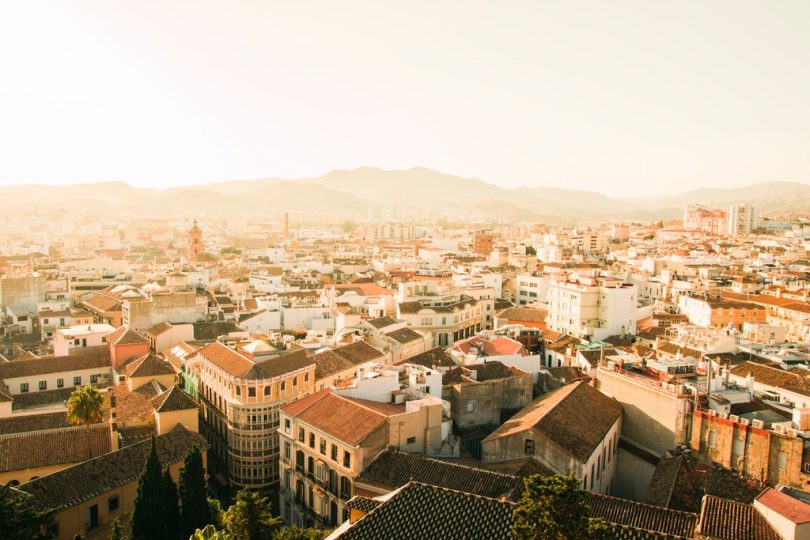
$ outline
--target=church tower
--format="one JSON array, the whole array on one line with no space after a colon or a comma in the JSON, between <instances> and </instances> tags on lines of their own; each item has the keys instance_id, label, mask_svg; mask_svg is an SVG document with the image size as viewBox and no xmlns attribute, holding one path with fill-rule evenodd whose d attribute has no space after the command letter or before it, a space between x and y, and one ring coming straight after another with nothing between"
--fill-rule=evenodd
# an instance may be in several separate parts
<instances>
[{"instance_id":1,"label":"church tower","mask_svg":"<svg viewBox=\"0 0 810 540\"><path fill-rule=\"evenodd\" d=\"M197 260L197 255L203 251L202 232L197 223L195 218L192 228L187 233L187 257L188 261L192 262Z\"/></svg>"}]
</instances>

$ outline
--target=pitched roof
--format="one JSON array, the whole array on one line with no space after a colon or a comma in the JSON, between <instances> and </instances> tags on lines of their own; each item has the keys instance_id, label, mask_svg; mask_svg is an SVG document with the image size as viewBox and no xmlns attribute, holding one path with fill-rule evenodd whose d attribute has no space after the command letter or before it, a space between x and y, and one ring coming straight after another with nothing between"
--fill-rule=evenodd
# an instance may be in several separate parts
<instances>
[{"instance_id":1,"label":"pitched roof","mask_svg":"<svg viewBox=\"0 0 810 540\"><path fill-rule=\"evenodd\" d=\"M524 322L539 323L545 322L548 314L547 310L523 307L509 307L499 312L496 316L499 318Z\"/></svg>"},{"instance_id":2,"label":"pitched roof","mask_svg":"<svg viewBox=\"0 0 810 540\"><path fill-rule=\"evenodd\" d=\"M0 362L0 379L6 379L72 371L76 371L97 368L110 368L109 348L105 346L78 348L75 353L67 356L48 356L36 359L14 361L8 362Z\"/></svg>"},{"instance_id":3,"label":"pitched roof","mask_svg":"<svg viewBox=\"0 0 810 540\"><path fill-rule=\"evenodd\" d=\"M703 536L718 540L781 540L781 537L757 510L751 505L707 495L703 500L697 531Z\"/></svg>"},{"instance_id":4,"label":"pitched roof","mask_svg":"<svg viewBox=\"0 0 810 540\"><path fill-rule=\"evenodd\" d=\"M353 343L318 353L312 356L311 359L316 365L316 379L321 379L370 361L377 360L384 356L382 352L363 341L358 341Z\"/></svg>"},{"instance_id":5,"label":"pitched roof","mask_svg":"<svg viewBox=\"0 0 810 540\"><path fill-rule=\"evenodd\" d=\"M416 482L409 482L336 537L347 540L357 540L386 538L392 540L422 538L456 538L490 540L511 538L513 504L507 502Z\"/></svg>"},{"instance_id":6,"label":"pitched roof","mask_svg":"<svg viewBox=\"0 0 810 540\"><path fill-rule=\"evenodd\" d=\"M35 506L40 509L51 508L65 508L74 506L137 480L143 468L145 460L151 447L151 441L146 440L105 454L21 485L17 488L32 495ZM189 431L179 423L170 432L155 437L157 454L162 466L181 462L193 445L203 448L207 448L207 443L200 434Z\"/></svg>"},{"instance_id":7,"label":"pitched roof","mask_svg":"<svg viewBox=\"0 0 810 540\"><path fill-rule=\"evenodd\" d=\"M408 327L404 327L387 333L385 335L396 341L400 343L407 343L418 340L423 338L422 334L419 333Z\"/></svg>"},{"instance_id":8,"label":"pitched roof","mask_svg":"<svg viewBox=\"0 0 810 540\"><path fill-rule=\"evenodd\" d=\"M102 422L91 425L89 429L83 426L75 426L14 433L0 436L0 472L5 472L81 462L91 456L95 457L110 452L111 446L110 424Z\"/></svg>"},{"instance_id":9,"label":"pitched roof","mask_svg":"<svg viewBox=\"0 0 810 540\"><path fill-rule=\"evenodd\" d=\"M54 413L19 415L2 418L0 418L0 436L8 434L71 427L71 424L67 420L67 416L65 412L54 412Z\"/></svg>"},{"instance_id":10,"label":"pitched roof","mask_svg":"<svg viewBox=\"0 0 810 540\"><path fill-rule=\"evenodd\" d=\"M384 316L375 319L371 319L366 321L374 327L379 329L399 323L400 321L392 317L388 316Z\"/></svg>"},{"instance_id":11,"label":"pitched roof","mask_svg":"<svg viewBox=\"0 0 810 540\"><path fill-rule=\"evenodd\" d=\"M382 404L344 397L333 393L329 388L304 398L284 407L282 411L330 435L352 446L357 445L384 424L388 416L405 413L405 404L397 405Z\"/></svg>"},{"instance_id":12,"label":"pitched roof","mask_svg":"<svg viewBox=\"0 0 810 540\"><path fill-rule=\"evenodd\" d=\"M143 335L131 329L126 325L122 325L109 335L107 337L107 342L116 345L121 345L143 343L148 343L148 340Z\"/></svg>"},{"instance_id":13,"label":"pitched roof","mask_svg":"<svg viewBox=\"0 0 810 540\"><path fill-rule=\"evenodd\" d=\"M149 328L146 332L147 335L155 337L171 329L172 325L167 322L161 322Z\"/></svg>"},{"instance_id":14,"label":"pitched roof","mask_svg":"<svg viewBox=\"0 0 810 540\"><path fill-rule=\"evenodd\" d=\"M690 539L694 537L695 528L698 518L697 514L668 509L590 492L587 503L590 508L589 515L593 518L601 517L614 529L629 529L646 533L657 533L654 535L646 535L638 537L684 539Z\"/></svg>"},{"instance_id":15,"label":"pitched roof","mask_svg":"<svg viewBox=\"0 0 810 540\"><path fill-rule=\"evenodd\" d=\"M578 381L543 395L528 405L509 420L484 439L485 442L531 430L549 439L581 461L587 460L613 425L621 416L621 407L615 400L603 394L584 381Z\"/></svg>"},{"instance_id":16,"label":"pitched roof","mask_svg":"<svg viewBox=\"0 0 810 540\"><path fill-rule=\"evenodd\" d=\"M188 394L177 386L174 386L163 393L151 399L151 401L154 408L158 413L185 410L194 409L198 409L198 403Z\"/></svg>"},{"instance_id":17,"label":"pitched roof","mask_svg":"<svg viewBox=\"0 0 810 540\"><path fill-rule=\"evenodd\" d=\"M316 364L313 360L307 356L306 351L302 349L272 356L256 362L248 357L220 342L213 342L200 350L199 354L236 378L251 380L272 378Z\"/></svg>"},{"instance_id":18,"label":"pitched roof","mask_svg":"<svg viewBox=\"0 0 810 540\"><path fill-rule=\"evenodd\" d=\"M452 463L427 457L422 455L403 452L393 448L389 448L380 453L372 462L365 466L358 480L392 489L400 487L412 480L435 486L493 498L507 497L516 502L523 490L523 481L518 477Z\"/></svg>"},{"instance_id":19,"label":"pitched roof","mask_svg":"<svg viewBox=\"0 0 810 540\"><path fill-rule=\"evenodd\" d=\"M397 365L405 363L410 363L424 366L430 368L435 369L439 367L453 367L457 365L443 347L436 347L412 357L396 362Z\"/></svg>"},{"instance_id":20,"label":"pitched roof","mask_svg":"<svg viewBox=\"0 0 810 540\"><path fill-rule=\"evenodd\" d=\"M810 522L810 505L791 496L771 488L770 487L757 497L756 502L781 516L798 525Z\"/></svg>"},{"instance_id":21,"label":"pitched roof","mask_svg":"<svg viewBox=\"0 0 810 540\"><path fill-rule=\"evenodd\" d=\"M151 377L165 375L173 375L175 372L171 365L167 362L158 358L151 352L127 364L123 371L127 376L132 378L143 377Z\"/></svg>"}]
</instances>

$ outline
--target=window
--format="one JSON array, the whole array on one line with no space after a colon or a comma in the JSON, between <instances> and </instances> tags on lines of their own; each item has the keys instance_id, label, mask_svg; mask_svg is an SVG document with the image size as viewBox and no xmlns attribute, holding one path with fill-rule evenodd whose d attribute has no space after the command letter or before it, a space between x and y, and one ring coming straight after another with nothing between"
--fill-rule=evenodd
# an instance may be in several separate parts
<instances>
[{"instance_id":1,"label":"window","mask_svg":"<svg viewBox=\"0 0 810 540\"><path fill-rule=\"evenodd\" d=\"M803 466L803 471L806 473L810 473L810 463L804 463Z\"/></svg>"},{"instance_id":2,"label":"window","mask_svg":"<svg viewBox=\"0 0 810 540\"><path fill-rule=\"evenodd\" d=\"M82 382L82 380L81 376L75 376L73 380L73 386L81 386Z\"/></svg>"},{"instance_id":3,"label":"window","mask_svg":"<svg viewBox=\"0 0 810 540\"><path fill-rule=\"evenodd\" d=\"M264 389L263 394L264 392L264 396L269 396L271 393L271 387L269 386L265 386Z\"/></svg>"},{"instance_id":4,"label":"window","mask_svg":"<svg viewBox=\"0 0 810 540\"><path fill-rule=\"evenodd\" d=\"M304 381L307 382L308 382L309 378L309 374L308 372L304 374Z\"/></svg>"},{"instance_id":5,"label":"window","mask_svg":"<svg viewBox=\"0 0 810 540\"><path fill-rule=\"evenodd\" d=\"M284 391L286 386L285 381L281 381L280 386L280 390L283 391Z\"/></svg>"},{"instance_id":6,"label":"window","mask_svg":"<svg viewBox=\"0 0 810 540\"><path fill-rule=\"evenodd\" d=\"M736 456L742 456L744 453L744 440L740 439L733 439L733 445L732 454Z\"/></svg>"},{"instance_id":7,"label":"window","mask_svg":"<svg viewBox=\"0 0 810 540\"><path fill-rule=\"evenodd\" d=\"M787 463L787 455L785 452L779 451L778 454L778 468L783 471L786 467Z\"/></svg>"},{"instance_id":8,"label":"window","mask_svg":"<svg viewBox=\"0 0 810 540\"><path fill-rule=\"evenodd\" d=\"M447 346L448 344L448 334L446 333L440 333L439 336L439 345L442 346Z\"/></svg>"},{"instance_id":9,"label":"window","mask_svg":"<svg viewBox=\"0 0 810 540\"><path fill-rule=\"evenodd\" d=\"M256 397L256 388L254 387L249 387L248 390L248 397Z\"/></svg>"},{"instance_id":10,"label":"window","mask_svg":"<svg viewBox=\"0 0 810 540\"><path fill-rule=\"evenodd\" d=\"M305 440L305 431L303 428L299 428L299 433L298 440L303 443Z\"/></svg>"},{"instance_id":11,"label":"window","mask_svg":"<svg viewBox=\"0 0 810 540\"><path fill-rule=\"evenodd\" d=\"M28 383L21 383L20 386L20 392L22 393L26 393L29 391L29 387Z\"/></svg>"},{"instance_id":12,"label":"window","mask_svg":"<svg viewBox=\"0 0 810 540\"><path fill-rule=\"evenodd\" d=\"M326 455L326 452L327 444L325 439L321 438L320 441L320 452L322 455Z\"/></svg>"},{"instance_id":13,"label":"window","mask_svg":"<svg viewBox=\"0 0 810 540\"><path fill-rule=\"evenodd\" d=\"M333 461L337 461L338 457L338 450L336 445L332 443L331 448L331 458Z\"/></svg>"},{"instance_id":14,"label":"window","mask_svg":"<svg viewBox=\"0 0 810 540\"><path fill-rule=\"evenodd\" d=\"M290 419L285 418L284 423L284 429L285 433L290 434L291 426L291 424Z\"/></svg>"},{"instance_id":15,"label":"window","mask_svg":"<svg viewBox=\"0 0 810 540\"><path fill-rule=\"evenodd\" d=\"M119 497L116 495L112 496L108 499L108 512L113 512L119 509Z\"/></svg>"},{"instance_id":16,"label":"window","mask_svg":"<svg viewBox=\"0 0 810 540\"><path fill-rule=\"evenodd\" d=\"M285 462L289 462L290 458L291 448L289 443L285 442L284 445L284 460Z\"/></svg>"},{"instance_id":17,"label":"window","mask_svg":"<svg viewBox=\"0 0 810 540\"><path fill-rule=\"evenodd\" d=\"M525 439L524 449L524 453L527 455L531 455L534 453L535 449L535 441L531 439Z\"/></svg>"},{"instance_id":18,"label":"window","mask_svg":"<svg viewBox=\"0 0 810 540\"><path fill-rule=\"evenodd\" d=\"M235 395L237 396L241 396L241 388L240 386L236 386L235 389Z\"/></svg>"},{"instance_id":19,"label":"window","mask_svg":"<svg viewBox=\"0 0 810 540\"><path fill-rule=\"evenodd\" d=\"M408 437L406 443L407 441L407 445L411 445L416 443L416 437Z\"/></svg>"},{"instance_id":20,"label":"window","mask_svg":"<svg viewBox=\"0 0 810 540\"><path fill-rule=\"evenodd\" d=\"M314 433L310 432L309 435L309 447L314 449L315 447L315 437Z\"/></svg>"},{"instance_id":21,"label":"window","mask_svg":"<svg viewBox=\"0 0 810 540\"><path fill-rule=\"evenodd\" d=\"M64 379L60 378L58 379L57 380L57 388L63 388L64 386Z\"/></svg>"},{"instance_id":22,"label":"window","mask_svg":"<svg viewBox=\"0 0 810 540\"><path fill-rule=\"evenodd\" d=\"M346 469L351 467L351 455L348 451L344 451L343 456L343 465Z\"/></svg>"},{"instance_id":23,"label":"window","mask_svg":"<svg viewBox=\"0 0 810 540\"><path fill-rule=\"evenodd\" d=\"M292 380L292 386L295 387L297 386L297 377L293 377Z\"/></svg>"},{"instance_id":24,"label":"window","mask_svg":"<svg viewBox=\"0 0 810 540\"><path fill-rule=\"evenodd\" d=\"M41 392L42 391L47 389L47 381L39 381L38 384L38 388Z\"/></svg>"},{"instance_id":25,"label":"window","mask_svg":"<svg viewBox=\"0 0 810 540\"><path fill-rule=\"evenodd\" d=\"M716 431L711 431L709 432L708 441L708 445L711 449L716 447L717 439L717 435Z\"/></svg>"},{"instance_id":26,"label":"window","mask_svg":"<svg viewBox=\"0 0 810 540\"><path fill-rule=\"evenodd\" d=\"M90 380L91 384L96 384L98 381L98 376L97 374L93 374L90 376Z\"/></svg>"},{"instance_id":27,"label":"window","mask_svg":"<svg viewBox=\"0 0 810 540\"><path fill-rule=\"evenodd\" d=\"M473 412L475 409L475 400L468 400L466 406L467 413L468 412Z\"/></svg>"}]
</instances>

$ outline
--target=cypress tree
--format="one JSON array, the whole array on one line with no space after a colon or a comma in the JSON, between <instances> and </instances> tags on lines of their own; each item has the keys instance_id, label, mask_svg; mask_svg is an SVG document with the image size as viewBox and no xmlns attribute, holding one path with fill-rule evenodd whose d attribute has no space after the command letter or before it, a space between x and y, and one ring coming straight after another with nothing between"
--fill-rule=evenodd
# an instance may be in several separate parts
<instances>
[{"instance_id":1,"label":"cypress tree","mask_svg":"<svg viewBox=\"0 0 810 540\"><path fill-rule=\"evenodd\" d=\"M207 489L201 451L199 447L195 445L189 451L184 460L184 464L181 470L179 491L181 502L180 531L182 537L187 538L198 529L202 529L212 521L209 515L209 504L207 498Z\"/></svg>"},{"instance_id":2,"label":"cypress tree","mask_svg":"<svg viewBox=\"0 0 810 540\"><path fill-rule=\"evenodd\" d=\"M161 521L163 500L163 485L161 469L155 445L155 438L153 435L151 448L147 456L138 484L137 494L131 519L131 531L133 540L151 540L162 538L164 525Z\"/></svg>"},{"instance_id":3,"label":"cypress tree","mask_svg":"<svg viewBox=\"0 0 810 540\"><path fill-rule=\"evenodd\" d=\"M162 484L163 495L162 522L164 530L164 538L167 540L177 540L179 537L179 516L178 491L167 466L163 471Z\"/></svg>"}]
</instances>

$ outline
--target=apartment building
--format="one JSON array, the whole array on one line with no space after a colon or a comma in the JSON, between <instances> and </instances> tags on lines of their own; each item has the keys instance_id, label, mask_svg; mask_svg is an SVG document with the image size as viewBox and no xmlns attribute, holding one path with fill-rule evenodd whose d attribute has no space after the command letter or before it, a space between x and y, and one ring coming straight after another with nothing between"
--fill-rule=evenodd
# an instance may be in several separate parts
<instances>
[{"instance_id":1,"label":"apartment building","mask_svg":"<svg viewBox=\"0 0 810 540\"><path fill-rule=\"evenodd\" d=\"M470 337L482 329L484 317L481 301L461 292L457 289L434 282L417 281L400 283L397 297L397 318L406 321L409 327L421 332L430 332L433 336L434 346L447 346L458 340Z\"/></svg>"},{"instance_id":2,"label":"apartment building","mask_svg":"<svg viewBox=\"0 0 810 540\"><path fill-rule=\"evenodd\" d=\"M728 234L732 236L749 236L756 225L754 208L750 205L731 205L727 213L727 220Z\"/></svg>"},{"instance_id":3,"label":"apartment building","mask_svg":"<svg viewBox=\"0 0 810 540\"><path fill-rule=\"evenodd\" d=\"M726 299L720 297L706 298L683 295L679 299L678 303L681 313L687 315L690 323L706 328L725 328L732 327L741 332L745 323L756 324L765 323L767 316L766 308L755 303Z\"/></svg>"},{"instance_id":4,"label":"apartment building","mask_svg":"<svg viewBox=\"0 0 810 540\"><path fill-rule=\"evenodd\" d=\"M279 410L284 405L315 392L315 364L302 349L291 353L276 349L259 340L238 343L232 347L218 341L199 350L197 355L188 361L187 367L197 373L199 378L199 394L202 405L202 432L211 444L212 460L235 488L265 489L278 482L278 463L279 451L278 438Z\"/></svg>"},{"instance_id":5,"label":"apartment building","mask_svg":"<svg viewBox=\"0 0 810 540\"><path fill-rule=\"evenodd\" d=\"M636 334L636 325L638 294L637 286L614 278L600 277L576 277L552 282L549 294L549 310L548 325L549 329L579 338L601 340L613 335Z\"/></svg>"},{"instance_id":6,"label":"apartment building","mask_svg":"<svg viewBox=\"0 0 810 540\"><path fill-rule=\"evenodd\" d=\"M548 302L551 280L551 276L540 272L525 274L518 274L516 278L517 285L516 290L516 299L518 304L522 305L540 303L544 304Z\"/></svg>"},{"instance_id":7,"label":"apartment building","mask_svg":"<svg viewBox=\"0 0 810 540\"><path fill-rule=\"evenodd\" d=\"M280 511L284 522L300 526L332 527L346 521L349 516L348 502L354 494L354 484L364 467L387 447L395 447L408 452L429 453L432 448L441 448L442 432L442 406L440 401L430 397L401 403L381 402L341 396L329 388L281 408L281 486Z\"/></svg>"}]
</instances>

